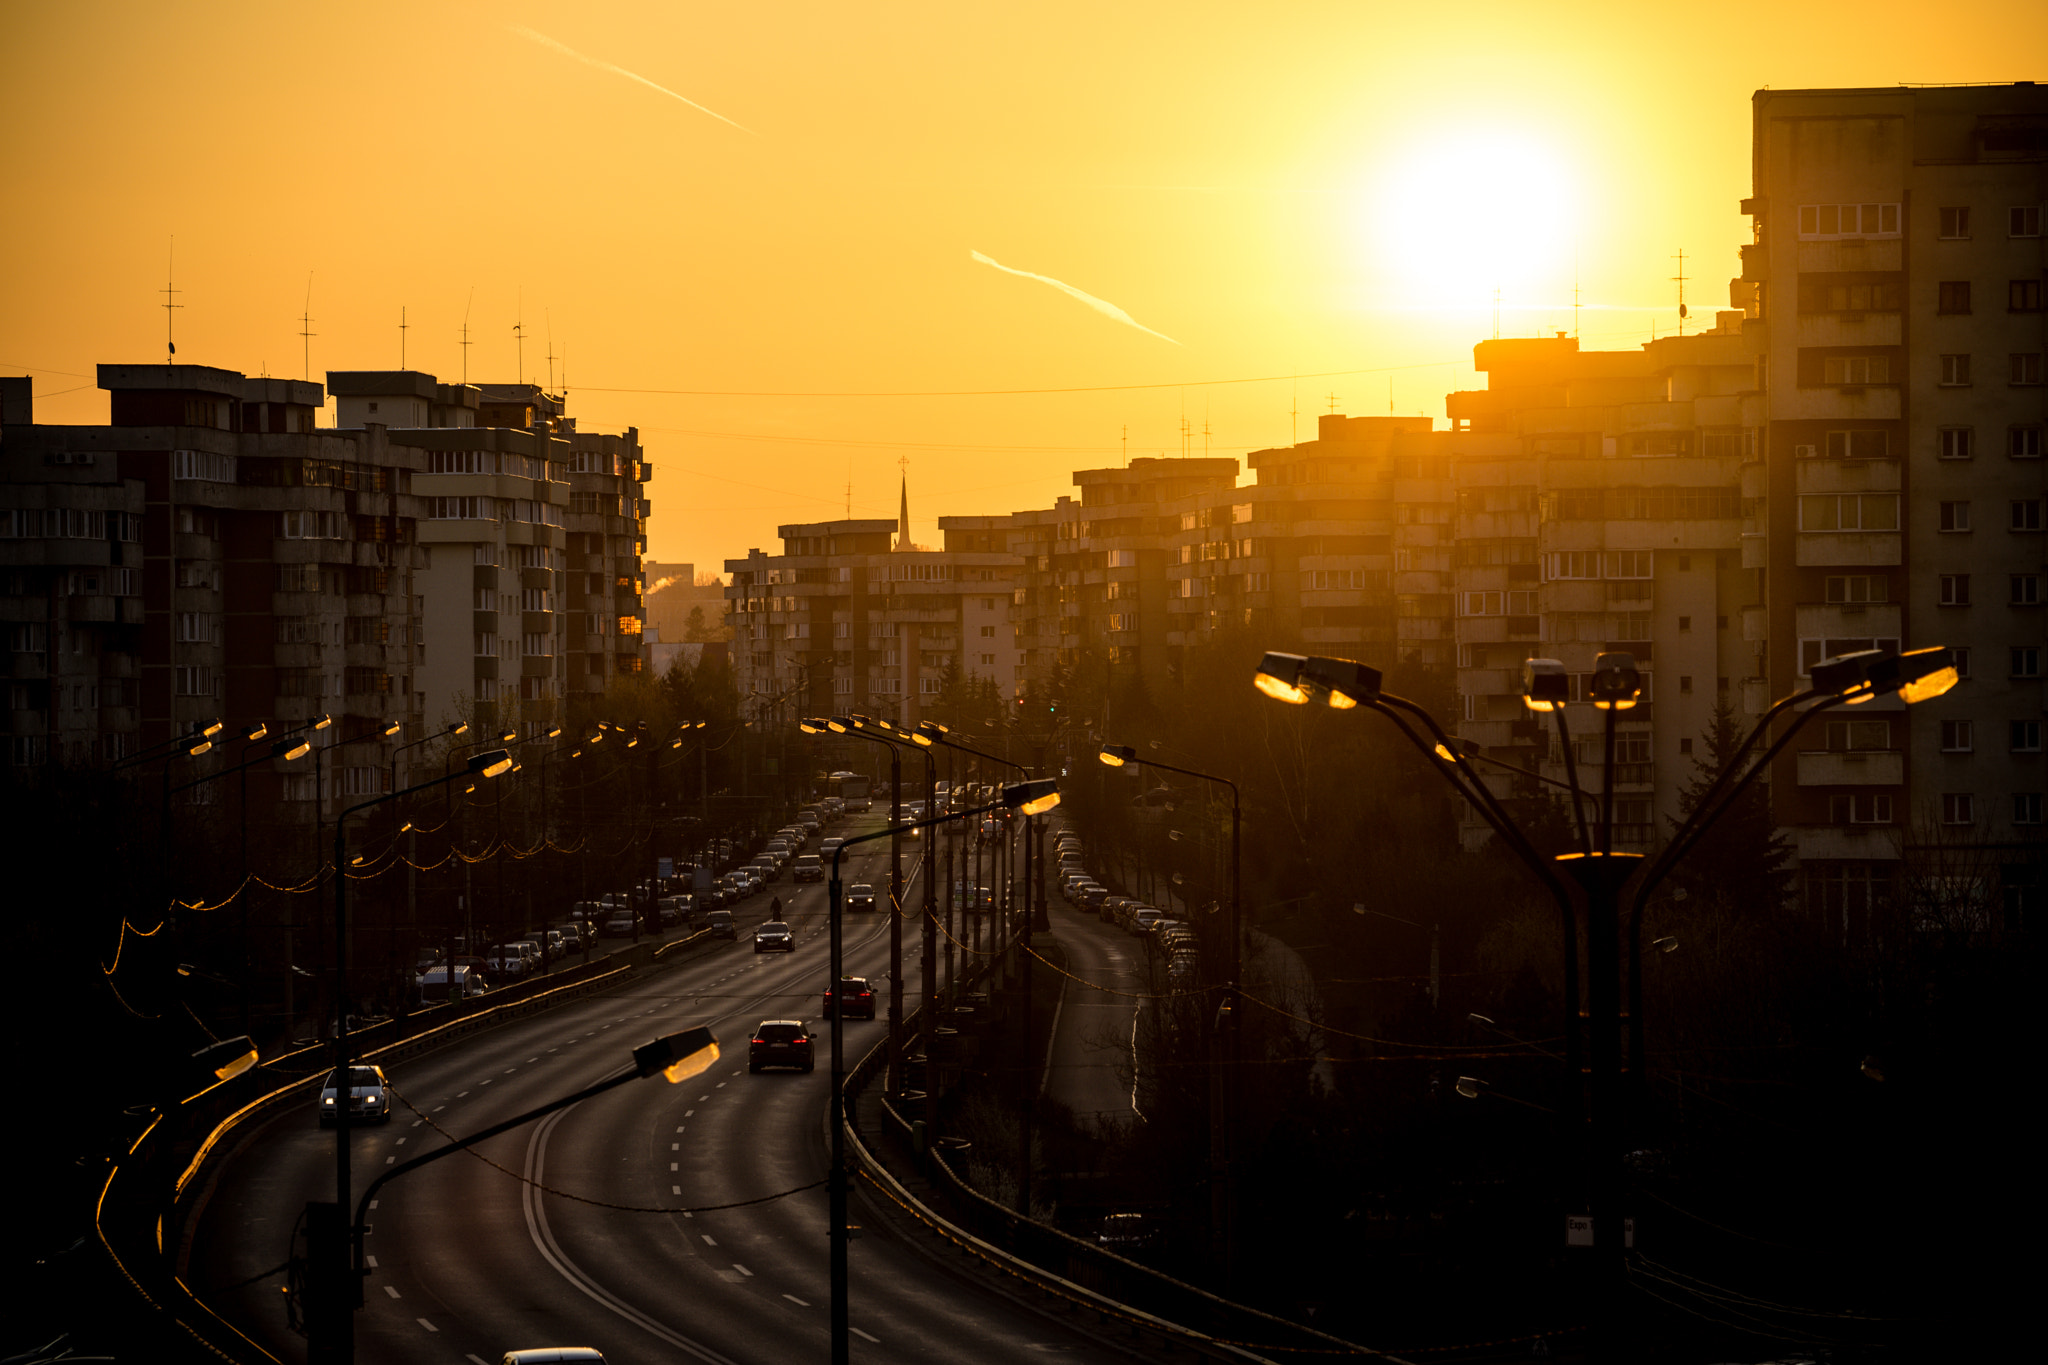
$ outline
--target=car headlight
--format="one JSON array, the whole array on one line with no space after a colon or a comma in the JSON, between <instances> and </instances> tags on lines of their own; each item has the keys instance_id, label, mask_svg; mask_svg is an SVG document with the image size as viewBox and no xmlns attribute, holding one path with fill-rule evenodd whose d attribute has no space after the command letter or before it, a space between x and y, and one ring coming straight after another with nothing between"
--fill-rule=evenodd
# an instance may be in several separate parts
<instances>
[{"instance_id":1,"label":"car headlight","mask_svg":"<svg viewBox=\"0 0 2048 1365\"><path fill-rule=\"evenodd\" d=\"M333 1106L335 1103L335 1098L330 1095L323 1095L321 1102L323 1106Z\"/></svg>"},{"instance_id":2,"label":"car headlight","mask_svg":"<svg viewBox=\"0 0 2048 1365\"><path fill-rule=\"evenodd\" d=\"M370 1095L365 1098L365 1104L370 1107L376 1107L384 1102L382 1097L377 1095Z\"/></svg>"}]
</instances>

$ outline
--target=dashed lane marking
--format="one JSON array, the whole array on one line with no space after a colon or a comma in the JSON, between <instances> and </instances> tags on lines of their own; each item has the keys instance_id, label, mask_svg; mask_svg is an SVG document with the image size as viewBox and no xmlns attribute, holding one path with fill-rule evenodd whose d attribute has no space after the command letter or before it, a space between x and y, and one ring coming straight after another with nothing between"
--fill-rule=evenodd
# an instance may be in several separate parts
<instances>
[{"instance_id":1,"label":"dashed lane marking","mask_svg":"<svg viewBox=\"0 0 2048 1365\"><path fill-rule=\"evenodd\" d=\"M367 1266L371 1269L376 1269L379 1263L377 1257L373 1255L366 1255L365 1260Z\"/></svg>"},{"instance_id":2,"label":"dashed lane marking","mask_svg":"<svg viewBox=\"0 0 2048 1365\"><path fill-rule=\"evenodd\" d=\"M386 1165L395 1164L396 1159L395 1155L386 1157Z\"/></svg>"},{"instance_id":3,"label":"dashed lane marking","mask_svg":"<svg viewBox=\"0 0 2048 1365\"><path fill-rule=\"evenodd\" d=\"M679 1185L672 1185L671 1189L672 1195L680 1196L681 1190Z\"/></svg>"},{"instance_id":4,"label":"dashed lane marking","mask_svg":"<svg viewBox=\"0 0 2048 1365\"><path fill-rule=\"evenodd\" d=\"M438 1333L438 1328L428 1320L421 1316L415 1320L429 1333Z\"/></svg>"},{"instance_id":5,"label":"dashed lane marking","mask_svg":"<svg viewBox=\"0 0 2048 1365\"><path fill-rule=\"evenodd\" d=\"M714 1238L708 1234L700 1234L703 1241L707 1246L716 1246L717 1244Z\"/></svg>"},{"instance_id":6,"label":"dashed lane marking","mask_svg":"<svg viewBox=\"0 0 2048 1365\"><path fill-rule=\"evenodd\" d=\"M849 1327L849 1331L873 1344L880 1344L880 1339L857 1328Z\"/></svg>"},{"instance_id":7,"label":"dashed lane marking","mask_svg":"<svg viewBox=\"0 0 2048 1365\"><path fill-rule=\"evenodd\" d=\"M402 1296L396 1287L389 1285L384 1285L383 1289L391 1299L396 1300Z\"/></svg>"},{"instance_id":8,"label":"dashed lane marking","mask_svg":"<svg viewBox=\"0 0 2048 1365\"><path fill-rule=\"evenodd\" d=\"M794 1295L785 1292L781 1296L797 1305L807 1307L811 1306L808 1302Z\"/></svg>"},{"instance_id":9,"label":"dashed lane marking","mask_svg":"<svg viewBox=\"0 0 2048 1365\"><path fill-rule=\"evenodd\" d=\"M670 1165L671 1173L679 1171L679 1163L672 1162Z\"/></svg>"},{"instance_id":10,"label":"dashed lane marking","mask_svg":"<svg viewBox=\"0 0 2048 1365\"><path fill-rule=\"evenodd\" d=\"M748 1278L753 1278L753 1273L742 1264L738 1263L733 1263L733 1269L737 1271L742 1275Z\"/></svg>"}]
</instances>

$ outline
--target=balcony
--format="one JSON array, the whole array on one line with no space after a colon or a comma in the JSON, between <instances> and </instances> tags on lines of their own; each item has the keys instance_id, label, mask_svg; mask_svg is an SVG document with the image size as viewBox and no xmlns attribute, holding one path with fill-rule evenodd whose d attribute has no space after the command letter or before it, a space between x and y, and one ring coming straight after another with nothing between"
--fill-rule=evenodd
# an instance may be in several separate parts
<instances>
[{"instance_id":1,"label":"balcony","mask_svg":"<svg viewBox=\"0 0 2048 1365\"><path fill-rule=\"evenodd\" d=\"M1897 532L1866 532L1801 532L1796 537L1796 563L1801 567L1859 566L1894 566L1903 563L1902 536Z\"/></svg>"},{"instance_id":2,"label":"balcony","mask_svg":"<svg viewBox=\"0 0 2048 1365\"><path fill-rule=\"evenodd\" d=\"M1805 751L1797 754L1797 783L1801 786L1900 786L1904 779L1904 757L1901 751L1867 750L1863 751Z\"/></svg>"}]
</instances>

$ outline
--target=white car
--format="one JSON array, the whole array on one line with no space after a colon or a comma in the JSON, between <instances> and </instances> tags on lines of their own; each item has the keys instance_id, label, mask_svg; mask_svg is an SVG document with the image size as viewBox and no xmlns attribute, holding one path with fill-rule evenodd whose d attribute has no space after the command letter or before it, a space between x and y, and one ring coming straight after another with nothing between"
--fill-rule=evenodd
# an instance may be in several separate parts
<instances>
[{"instance_id":1,"label":"white car","mask_svg":"<svg viewBox=\"0 0 2048 1365\"><path fill-rule=\"evenodd\" d=\"M371 1065L355 1065L350 1068L348 1095L348 1112L351 1122L388 1123L391 1117L391 1101L384 1074L379 1067ZM330 1126L337 1121L339 1094L339 1072L331 1072L323 1084L319 1104L319 1121L322 1126Z\"/></svg>"}]
</instances>

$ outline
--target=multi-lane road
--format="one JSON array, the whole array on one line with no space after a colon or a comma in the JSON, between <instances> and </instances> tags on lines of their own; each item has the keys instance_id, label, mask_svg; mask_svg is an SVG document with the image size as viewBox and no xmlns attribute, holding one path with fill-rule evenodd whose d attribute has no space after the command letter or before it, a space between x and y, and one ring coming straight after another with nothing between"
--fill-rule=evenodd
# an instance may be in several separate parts
<instances>
[{"instance_id":1,"label":"multi-lane road","mask_svg":"<svg viewBox=\"0 0 2048 1365\"><path fill-rule=\"evenodd\" d=\"M367 1305L356 1317L359 1361L495 1363L506 1349L557 1344L597 1345L612 1361L681 1360L746 1362L828 1358L830 1348L824 1121L829 1039L819 1022L817 1071L747 1073L747 1039L762 1018L819 1019L827 971L827 889L776 886L799 946L793 954L755 954L750 929L767 915L765 894L742 907L740 940L685 963L641 973L631 985L486 1031L388 1069L401 1101L390 1124L350 1134L358 1191L387 1166L571 1092L619 1071L639 1042L704 1023L714 1028L724 1054L708 1073L674 1087L657 1078L625 1085L390 1183L369 1215ZM310 1105L263 1123L223 1165L197 1221L189 1266L199 1296L284 1362L304 1359L304 1341L286 1329L279 1266L304 1203L333 1196L333 1132L318 1130ZM973 1280L954 1276L918 1249L876 1233L852 1242L849 1304L854 1358L908 1362L1025 1360L1053 1353L1120 1359L1117 1348ZM876 980L879 1020L847 1022L849 1061L886 1030L887 915L847 917L846 971ZM1055 1044L1054 1068L1089 1075L1096 1109L1121 1104L1113 1059ZM880 845L853 860L845 879L886 883L886 854ZM905 1012L918 1005L914 920L906 922ZM1120 1027L1092 1001L1085 1007L1113 1034Z\"/></svg>"}]
</instances>

